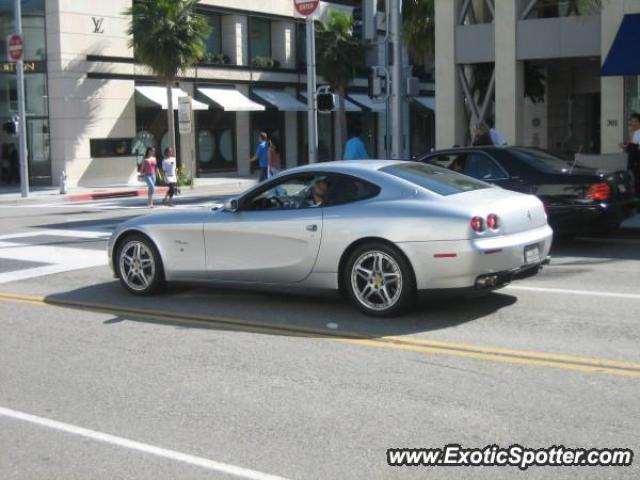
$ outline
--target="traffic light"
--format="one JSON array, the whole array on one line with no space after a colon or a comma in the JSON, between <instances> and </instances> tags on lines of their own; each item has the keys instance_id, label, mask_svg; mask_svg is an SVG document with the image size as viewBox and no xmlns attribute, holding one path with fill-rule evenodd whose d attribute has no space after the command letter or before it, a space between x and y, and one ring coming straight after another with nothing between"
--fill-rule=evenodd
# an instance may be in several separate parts
<instances>
[{"instance_id":1,"label":"traffic light","mask_svg":"<svg viewBox=\"0 0 640 480\"><path fill-rule=\"evenodd\" d=\"M352 36L358 40L362 40L363 36L363 8L360 6L355 6L352 11Z\"/></svg>"},{"instance_id":2,"label":"traffic light","mask_svg":"<svg viewBox=\"0 0 640 480\"><path fill-rule=\"evenodd\" d=\"M377 67L372 67L369 69L368 82L368 96L373 99L383 96L383 91L382 78L379 74Z\"/></svg>"},{"instance_id":3,"label":"traffic light","mask_svg":"<svg viewBox=\"0 0 640 480\"><path fill-rule=\"evenodd\" d=\"M17 121L13 120L12 120L5 122L2 127L5 132L10 135L17 135L18 131L18 125Z\"/></svg>"},{"instance_id":4,"label":"traffic light","mask_svg":"<svg viewBox=\"0 0 640 480\"><path fill-rule=\"evenodd\" d=\"M361 4L353 8L352 13L352 17L353 21L352 26L352 34L354 38L364 42L372 42L376 40L377 32L376 18L377 16L377 0L361 0Z\"/></svg>"}]
</instances>

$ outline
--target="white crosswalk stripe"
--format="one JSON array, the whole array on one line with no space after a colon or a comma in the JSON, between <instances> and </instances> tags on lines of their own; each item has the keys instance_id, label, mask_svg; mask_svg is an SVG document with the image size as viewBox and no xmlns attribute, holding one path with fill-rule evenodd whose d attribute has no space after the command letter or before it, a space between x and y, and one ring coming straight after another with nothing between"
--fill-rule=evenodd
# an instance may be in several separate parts
<instances>
[{"instance_id":1,"label":"white crosswalk stripe","mask_svg":"<svg viewBox=\"0 0 640 480\"><path fill-rule=\"evenodd\" d=\"M100 240L107 240L111 234L108 230L89 229L85 230L75 230L53 229L10 234L0 236L0 263L3 259L13 262L23 262L28 265L37 264L42 265L0 273L0 284L82 269L106 265L108 261L106 252ZM72 247L74 239L99 242L100 247L95 249L89 248L76 248ZM69 239L69 243L61 242L38 244L37 237L49 237ZM29 239L33 239L34 243L29 243Z\"/></svg>"}]
</instances>

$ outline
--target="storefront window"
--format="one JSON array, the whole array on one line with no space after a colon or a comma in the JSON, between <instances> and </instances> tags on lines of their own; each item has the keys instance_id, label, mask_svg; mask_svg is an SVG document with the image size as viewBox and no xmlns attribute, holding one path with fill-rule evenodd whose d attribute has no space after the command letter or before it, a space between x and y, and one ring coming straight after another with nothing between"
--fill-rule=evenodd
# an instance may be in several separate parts
<instances>
[{"instance_id":1,"label":"storefront window","mask_svg":"<svg viewBox=\"0 0 640 480\"><path fill-rule=\"evenodd\" d=\"M31 185L46 185L51 183L51 167L50 152L46 63L45 0L22 1L22 24L25 48L24 55L24 69L27 145L30 180ZM15 69L16 65L3 60L0 64L0 123L4 123L17 114L17 87ZM13 0L0 0L0 51L6 52L6 38L15 31ZM16 163L10 158L18 158L13 153L17 148L17 137L8 135L3 130L0 134L0 152L2 156L1 164ZM8 183L20 182L18 172L7 176L6 171L1 181Z\"/></svg>"},{"instance_id":2,"label":"storefront window","mask_svg":"<svg viewBox=\"0 0 640 480\"><path fill-rule=\"evenodd\" d=\"M267 58L271 58L271 23L268 19L254 18L250 18L249 21L250 26L249 33L250 57L252 62L258 57Z\"/></svg>"}]
</instances>

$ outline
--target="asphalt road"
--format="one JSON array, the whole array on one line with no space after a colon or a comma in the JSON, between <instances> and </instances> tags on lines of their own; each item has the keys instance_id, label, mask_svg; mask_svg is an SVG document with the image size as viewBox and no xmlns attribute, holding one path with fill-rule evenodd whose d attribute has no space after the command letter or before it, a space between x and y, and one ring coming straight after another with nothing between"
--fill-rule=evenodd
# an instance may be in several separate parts
<instances>
[{"instance_id":1,"label":"asphalt road","mask_svg":"<svg viewBox=\"0 0 640 480\"><path fill-rule=\"evenodd\" d=\"M146 213L141 199L86 204L15 207L0 204L0 432L0 479L137 479L282 478L295 479L479 478L634 479L640 478L640 235L605 239L580 239L554 247L554 263L540 275L483 298L424 300L413 314L392 321L367 318L337 297L280 292L242 291L199 286L179 286L160 296L140 299L129 296L110 275L104 256L105 239L119 220ZM637 456L632 467L533 467L523 473L514 467L387 467L387 448L441 447L454 443L470 447L522 445L528 447L632 448ZM184 199L181 208L203 208L205 198Z\"/></svg>"}]
</instances>

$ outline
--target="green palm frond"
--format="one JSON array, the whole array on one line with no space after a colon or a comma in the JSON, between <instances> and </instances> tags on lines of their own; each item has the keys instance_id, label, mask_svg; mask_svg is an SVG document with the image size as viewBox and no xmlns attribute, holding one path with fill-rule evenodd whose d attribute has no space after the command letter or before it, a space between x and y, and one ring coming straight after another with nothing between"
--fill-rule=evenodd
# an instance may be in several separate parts
<instances>
[{"instance_id":1,"label":"green palm frond","mask_svg":"<svg viewBox=\"0 0 640 480\"><path fill-rule=\"evenodd\" d=\"M205 52L205 43L210 31L210 27L205 17L195 11L195 7L199 0L135 0L125 14L131 18L127 33L130 37L129 46L133 47L136 58L140 62L149 66L157 76L167 80L173 79L182 71L198 62L203 56Z\"/></svg>"},{"instance_id":2,"label":"green palm frond","mask_svg":"<svg viewBox=\"0 0 640 480\"><path fill-rule=\"evenodd\" d=\"M316 31L317 43L317 59L318 71L331 86L336 90L347 86L349 82L355 78L357 69L364 66L364 47L352 35L352 19L349 15L336 10L330 10L326 21L318 26Z\"/></svg>"}]
</instances>

